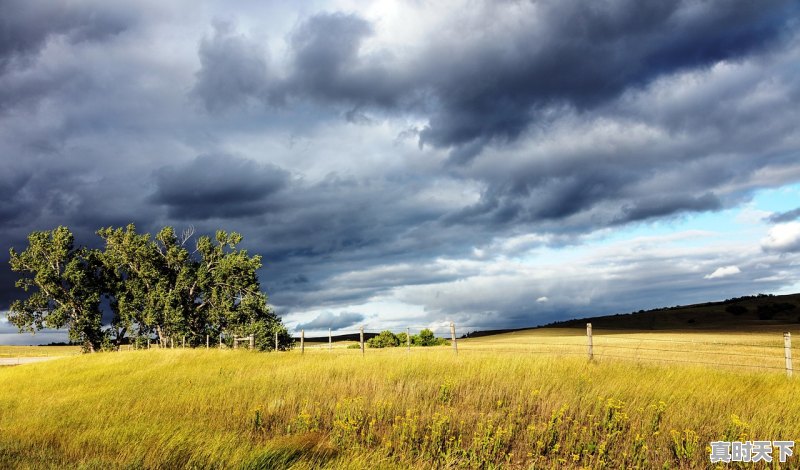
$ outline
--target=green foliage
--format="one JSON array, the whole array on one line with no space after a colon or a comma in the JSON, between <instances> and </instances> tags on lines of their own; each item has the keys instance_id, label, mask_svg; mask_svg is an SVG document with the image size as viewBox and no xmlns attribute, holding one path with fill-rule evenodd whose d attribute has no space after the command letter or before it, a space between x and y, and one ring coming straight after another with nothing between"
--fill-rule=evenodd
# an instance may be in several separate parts
<instances>
[{"instance_id":1,"label":"green foliage","mask_svg":"<svg viewBox=\"0 0 800 470\"><path fill-rule=\"evenodd\" d=\"M376 336L367 340L367 345L372 348L379 348L394 347L398 346L400 342L397 336L390 331L386 330L380 333Z\"/></svg>"},{"instance_id":2,"label":"green foliage","mask_svg":"<svg viewBox=\"0 0 800 470\"><path fill-rule=\"evenodd\" d=\"M279 350L286 350L292 347L293 343L291 336L285 326L281 323L279 318L271 310L267 310L261 317L254 316L252 321L236 328L234 333L238 336L246 336L253 334L256 348L261 351L273 351L275 348L275 333L278 333L278 346Z\"/></svg>"},{"instance_id":3,"label":"green foliage","mask_svg":"<svg viewBox=\"0 0 800 470\"><path fill-rule=\"evenodd\" d=\"M280 320L267 304L267 298L260 288L256 272L262 265L260 256L251 256L238 246L243 238L240 234L218 231L213 240L207 236L199 236L191 253L188 247L194 231L186 231L179 237L171 227L164 227L152 240L149 234L137 234L134 224L123 228L102 228L97 233L105 243L104 250L74 249L72 233L65 226L49 231L32 233L28 239L28 249L18 254L11 249L11 269L24 274L16 285L29 293L28 299L13 303L9 320L23 331L35 331L42 328L69 327L71 340L81 341L87 351L119 347L129 334L131 343L142 344L154 335L163 348L184 338L189 346L204 346L207 335L217 341L221 335L255 335L258 348L262 350L275 349L274 334L278 334L279 348L285 349L291 346L291 338ZM102 296L106 298L114 315L110 328L102 330L100 304Z\"/></svg>"},{"instance_id":4,"label":"green foliage","mask_svg":"<svg viewBox=\"0 0 800 470\"><path fill-rule=\"evenodd\" d=\"M23 275L15 284L29 295L26 299L13 302L8 316L9 322L23 331L35 332L43 328L68 328L70 340L80 342L86 351L96 351L103 345L103 334L101 330L101 319L100 301L105 285L104 272L98 251L74 247L74 237L68 228L62 226L50 231L33 232L28 237L28 247L20 253L10 249L10 265L12 270Z\"/></svg>"},{"instance_id":5,"label":"green foliage","mask_svg":"<svg viewBox=\"0 0 800 470\"><path fill-rule=\"evenodd\" d=\"M412 335L412 343L416 346L434 346L445 345L449 343L443 338L436 338L431 330L426 328L420 331L419 335Z\"/></svg>"},{"instance_id":6,"label":"green foliage","mask_svg":"<svg viewBox=\"0 0 800 470\"><path fill-rule=\"evenodd\" d=\"M403 332L400 333L396 335L400 346L406 346L408 341L408 337L407 333Z\"/></svg>"},{"instance_id":7,"label":"green foliage","mask_svg":"<svg viewBox=\"0 0 800 470\"><path fill-rule=\"evenodd\" d=\"M366 345L371 348L384 348L402 346L406 346L408 339L407 333L400 333L396 335L388 330L384 330L376 336L367 340ZM419 334L411 336L411 344L415 346L437 346L450 344L443 338L436 338L430 329L422 329Z\"/></svg>"}]
</instances>

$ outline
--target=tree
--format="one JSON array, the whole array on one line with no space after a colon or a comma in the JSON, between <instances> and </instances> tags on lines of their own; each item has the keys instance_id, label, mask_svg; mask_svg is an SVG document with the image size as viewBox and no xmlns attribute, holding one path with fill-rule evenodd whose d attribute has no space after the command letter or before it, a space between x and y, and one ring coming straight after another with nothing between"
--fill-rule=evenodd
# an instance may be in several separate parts
<instances>
[{"instance_id":1,"label":"tree","mask_svg":"<svg viewBox=\"0 0 800 470\"><path fill-rule=\"evenodd\" d=\"M200 237L197 242L198 263L192 288L188 294L192 308L188 326L189 332L193 337L209 328L217 328L221 331L228 330L235 333L247 325L262 320L271 322L278 318L268 309L266 295L261 292L257 274L262 265L260 255L250 257L246 250L236 248L243 238L240 234L217 231L214 242L207 236Z\"/></svg>"},{"instance_id":2,"label":"tree","mask_svg":"<svg viewBox=\"0 0 800 470\"><path fill-rule=\"evenodd\" d=\"M100 229L97 233L105 242L102 260L107 273L108 284L107 293L114 316L112 324L117 346L121 343L127 332L132 332L138 341L145 337L149 337L154 331L154 319L158 314L158 305L153 294L161 273L159 269L156 250L148 234L136 234L135 225L131 224L124 228L112 229L111 227Z\"/></svg>"},{"instance_id":3,"label":"tree","mask_svg":"<svg viewBox=\"0 0 800 470\"><path fill-rule=\"evenodd\" d=\"M194 316L195 304L194 300L199 294L198 281L196 277L197 263L191 259L190 254L185 246L192 234L178 238L172 227L165 227L156 234L155 241L153 245L156 251L156 269L158 273L157 281L153 289L149 293L149 303L155 307L154 316L149 319L161 342L162 347L166 347L170 339L176 336L182 336L187 333L189 320ZM190 344L196 344L197 338L190 338Z\"/></svg>"},{"instance_id":4,"label":"tree","mask_svg":"<svg viewBox=\"0 0 800 470\"><path fill-rule=\"evenodd\" d=\"M262 294L261 296L252 296L245 299L241 309L245 314L241 315L239 322L229 326L229 332L241 337L253 334L256 348L263 351L275 350L275 334L278 334L278 349L283 350L289 349L293 345L293 341L288 331L277 316L267 305L266 296Z\"/></svg>"},{"instance_id":5,"label":"tree","mask_svg":"<svg viewBox=\"0 0 800 470\"><path fill-rule=\"evenodd\" d=\"M278 334L280 349L291 347L291 338L279 318L269 307L266 294L261 291L257 270L261 268L261 256L248 256L247 250L237 248L242 239L240 234L218 231L213 240L207 236L198 237L193 253L186 248L195 231L187 230L179 238L172 227L164 227L152 240L149 234L138 234L133 224L123 228L102 228L97 233L105 243L104 250L75 249L73 235L66 227L60 227L50 232L33 232L28 239L29 247L20 254L11 249L11 268L25 275L16 284L30 294L27 299L13 303L9 320L23 331L34 332L42 328L69 327L70 339L82 341L86 351L95 351L107 340L113 340L118 348L129 334L138 344L155 333L162 347L168 347L171 339L186 338L191 346L205 344L206 335L219 339L222 334L245 336L253 333L260 349L275 349L274 336ZM102 329L101 297L106 297L113 316L109 329Z\"/></svg>"},{"instance_id":6,"label":"tree","mask_svg":"<svg viewBox=\"0 0 800 470\"><path fill-rule=\"evenodd\" d=\"M185 337L191 346L204 345L206 334L217 339L224 333L244 336L253 333L260 349L274 349L274 334L279 333L279 347L284 348L291 344L291 338L278 317L268 306L266 296L261 290L256 271L262 267L260 256L249 256L247 251L237 248L243 237L235 232L218 231L213 240L207 236L197 238L194 252L190 253L186 247L194 234L193 230L185 231L179 239L172 227L164 227L152 241L147 234L137 234L134 226L130 225L123 229L104 228L97 232L106 241L105 264L112 273L111 305L115 312L115 322L128 330L136 324L138 335L156 333L163 347L167 346L171 337Z\"/></svg>"},{"instance_id":7,"label":"tree","mask_svg":"<svg viewBox=\"0 0 800 470\"><path fill-rule=\"evenodd\" d=\"M99 252L83 248L74 248L74 237L68 228L61 226L51 231L37 231L28 235L28 247L20 253L10 249L10 266L13 271L22 273L22 277L15 284L29 294L26 299L13 302L8 316L9 322L23 331L35 332L43 328L68 328L69 339L82 343L84 351L94 352L102 346L104 338L100 300L107 283Z\"/></svg>"}]
</instances>

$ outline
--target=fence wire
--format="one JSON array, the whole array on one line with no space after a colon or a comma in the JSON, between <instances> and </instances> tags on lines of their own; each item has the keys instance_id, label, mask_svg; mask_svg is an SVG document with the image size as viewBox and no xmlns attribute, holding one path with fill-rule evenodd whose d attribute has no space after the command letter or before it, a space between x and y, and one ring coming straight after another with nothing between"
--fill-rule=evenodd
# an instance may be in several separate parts
<instances>
[{"instance_id":1,"label":"fence wire","mask_svg":"<svg viewBox=\"0 0 800 470\"><path fill-rule=\"evenodd\" d=\"M786 370L786 366L777 366L786 357L778 351L785 348L783 344L768 344L758 341L749 342L735 341L692 340L646 337L647 333L639 333L637 337L626 336L594 330L592 337L592 349L591 358L632 360L636 362L673 363L719 367L776 370ZM472 355L499 353L511 355L562 356L589 356L587 335L565 336L545 336L521 335L508 341L500 337L459 337L459 328L456 329L457 352ZM341 350L344 343L361 349L360 339L363 332L365 353L369 350L368 339L388 329L365 328L357 330L337 331L335 335L316 336L305 347L316 350L335 349ZM450 326L421 326L417 325L392 332L415 336L425 329L431 330L436 337L452 341L452 332ZM680 357L687 354L719 356L719 360L692 359ZM442 347L419 347L412 344L413 351L434 350L443 351ZM404 341L397 347L406 348L408 343ZM664 357L666 352L679 357ZM728 361L724 358L742 359ZM741 348L732 352L730 348Z\"/></svg>"}]
</instances>

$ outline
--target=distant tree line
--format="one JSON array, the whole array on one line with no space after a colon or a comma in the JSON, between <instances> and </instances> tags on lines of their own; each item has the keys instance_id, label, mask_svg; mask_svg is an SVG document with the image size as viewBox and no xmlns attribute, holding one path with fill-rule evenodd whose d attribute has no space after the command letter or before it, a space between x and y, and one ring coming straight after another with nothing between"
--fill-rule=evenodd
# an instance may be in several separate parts
<instances>
[{"instance_id":1,"label":"distant tree line","mask_svg":"<svg viewBox=\"0 0 800 470\"><path fill-rule=\"evenodd\" d=\"M262 266L260 255L249 256L246 250L238 248L243 236L234 232L217 231L214 239L208 236L197 237L190 251L189 245L195 231L190 229L178 236L172 227L165 227L152 238L148 233L137 233L133 224L123 228L102 228L96 232L105 244L101 250L75 246L73 233L62 226L50 231L37 231L28 235L28 246L21 252L10 249L10 268L22 276L15 284L27 293L27 298L13 302L7 319L22 331L35 332L43 328L67 328L70 341L80 343L87 352L117 348L125 342L142 344L154 339L166 348L173 341L185 341L188 346L205 345L207 335L216 342L224 335L254 335L259 349L274 349L274 334L278 333L280 349L291 345L291 338L280 319L268 306L266 293L262 292L256 271ZM114 314L109 325L103 326L103 309Z\"/></svg>"}]
</instances>

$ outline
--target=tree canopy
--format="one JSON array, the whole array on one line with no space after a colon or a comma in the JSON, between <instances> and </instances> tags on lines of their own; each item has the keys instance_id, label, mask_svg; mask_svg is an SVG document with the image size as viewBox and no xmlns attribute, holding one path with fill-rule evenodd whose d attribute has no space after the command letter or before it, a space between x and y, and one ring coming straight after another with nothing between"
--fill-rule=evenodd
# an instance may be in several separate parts
<instances>
[{"instance_id":1,"label":"tree canopy","mask_svg":"<svg viewBox=\"0 0 800 470\"><path fill-rule=\"evenodd\" d=\"M152 238L149 234L137 232L133 224L123 228L102 228L97 233L105 243L102 249L74 248L74 237L67 227L30 233L27 248L20 254L11 249L11 269L23 275L16 285L28 293L28 298L12 303L8 320L22 331L34 332L43 328L68 328L70 339L81 343L87 351L117 346L125 341L142 342L153 337L166 347L171 339L185 339L190 346L204 345L207 335L216 340L223 335L255 335L259 349L274 349L274 334L279 334L279 347L286 347L291 340L279 317L268 307L266 294L261 290L256 271L262 267L261 256L250 256L246 250L238 248L243 236L234 232L217 231L214 238L202 236L196 238L192 251L188 250L195 233L187 231L178 236L172 227L165 227ZM106 329L102 324L102 308L105 304L114 316Z\"/></svg>"}]
</instances>

